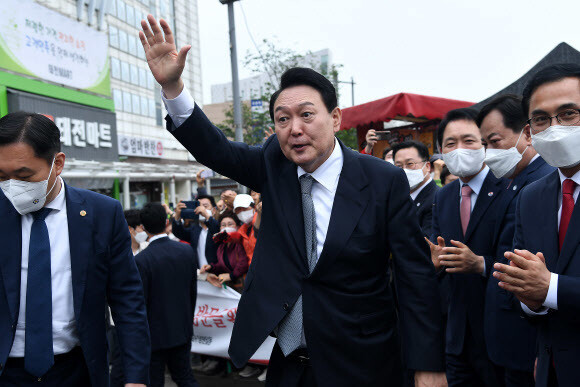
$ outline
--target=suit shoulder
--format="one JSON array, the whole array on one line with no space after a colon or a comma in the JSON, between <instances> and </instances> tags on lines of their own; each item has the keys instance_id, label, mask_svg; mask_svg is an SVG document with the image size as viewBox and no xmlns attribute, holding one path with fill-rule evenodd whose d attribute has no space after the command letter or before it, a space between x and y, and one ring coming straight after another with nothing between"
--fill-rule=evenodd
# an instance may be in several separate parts
<instances>
[{"instance_id":1,"label":"suit shoulder","mask_svg":"<svg viewBox=\"0 0 580 387\"><path fill-rule=\"evenodd\" d=\"M78 188L67 185L66 189L70 191L71 194L75 194L92 203L100 206L112 208L120 206L120 202L113 198L85 189Z\"/></svg>"},{"instance_id":2,"label":"suit shoulder","mask_svg":"<svg viewBox=\"0 0 580 387\"><path fill-rule=\"evenodd\" d=\"M401 169L386 161L375 156L358 153L351 149L346 150L353 153L352 154L360 163L364 170L372 174L376 173L381 174L387 173L388 174L395 175L403 171Z\"/></svg>"},{"instance_id":3,"label":"suit shoulder","mask_svg":"<svg viewBox=\"0 0 580 387\"><path fill-rule=\"evenodd\" d=\"M541 191L543 187L554 179L560 179L558 174L557 169L549 173L525 186L522 190L521 195L522 195L522 199L536 196L541 194Z\"/></svg>"}]
</instances>

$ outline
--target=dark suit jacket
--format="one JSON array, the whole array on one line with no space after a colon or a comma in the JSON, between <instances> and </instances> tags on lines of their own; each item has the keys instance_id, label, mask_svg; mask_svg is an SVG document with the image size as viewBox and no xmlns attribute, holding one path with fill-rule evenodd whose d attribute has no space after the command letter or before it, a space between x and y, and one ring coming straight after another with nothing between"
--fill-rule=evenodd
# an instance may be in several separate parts
<instances>
[{"instance_id":1,"label":"dark suit jacket","mask_svg":"<svg viewBox=\"0 0 580 387\"><path fill-rule=\"evenodd\" d=\"M418 220L424 235L429 238L432 233L432 218L433 202L436 193L440 188L433 180L422 189L413 202L417 211Z\"/></svg>"},{"instance_id":2,"label":"dark suit jacket","mask_svg":"<svg viewBox=\"0 0 580 387\"><path fill-rule=\"evenodd\" d=\"M578 367L580 363L580 213L580 200L577 200L561 252L558 243L558 213L561 197L561 185L558 171L554 172L526 187L520 195L516 211L516 228L514 240L514 248L525 249L534 253L542 252L546 260L547 267L550 272L559 274L557 294L558 310L550 309L547 315L535 317L538 331L538 361L536 385L543 387L548 385L548 372L552 356L555 365L559 386L578 386Z\"/></svg>"},{"instance_id":3,"label":"dark suit jacket","mask_svg":"<svg viewBox=\"0 0 580 387\"><path fill-rule=\"evenodd\" d=\"M194 222L194 224L187 228L180 222L173 220L172 229L173 234L178 238L183 241L190 243L194 256L196 267L200 269L197 250L199 242L199 238L202 228L198 222ZM208 228L207 238L206 236L205 255L209 264L216 263L217 261L217 246L213 240L213 236L220 231L219 222L212 217L205 223Z\"/></svg>"},{"instance_id":4,"label":"dark suit jacket","mask_svg":"<svg viewBox=\"0 0 580 387\"><path fill-rule=\"evenodd\" d=\"M241 367L278 325L302 293L303 299L303 316L306 340L316 380L319 386L380 385L400 371L395 365L400 363L393 295L389 287L388 256L393 252L400 305L401 332L407 366L412 369L442 371L444 367L441 318L434 270L410 200L407 180L403 171L377 158L359 154L343 146L344 162L335 197L328 231L322 254L313 272L308 271L300 189L296 166L283 155L276 136L271 136L261 148L228 141L221 131L211 124L197 105L188 120L176 129L169 118L168 127L176 138L203 164L262 194L264 212L252 263L247 276L232 336L229 353L235 365Z\"/></svg>"},{"instance_id":5,"label":"dark suit jacket","mask_svg":"<svg viewBox=\"0 0 580 387\"><path fill-rule=\"evenodd\" d=\"M189 246L164 237L151 242L147 248L135 256L135 260L143 282L148 318L151 334L152 351L175 347L190 342L193 334L193 318L195 307L197 291L197 271L192 252Z\"/></svg>"},{"instance_id":6,"label":"dark suit jacket","mask_svg":"<svg viewBox=\"0 0 580 387\"><path fill-rule=\"evenodd\" d=\"M475 254L484 256L487 274L491 271L496 251L493 241L493 237L496 225L501 219L496 213L497 207L496 203L501 195L503 181L494 177L490 170L485 179L472 212L465 236L462 231L460 217L460 179L448 184L438 191L435 197L433 212L433 233L432 240L436 243L437 236L442 236L445 240L447 246L451 246L450 239L465 243ZM451 354L458 355L462 352L468 323L475 343L480 348L485 348L483 333L483 324L484 300L487 277L478 273L472 274L447 274L441 270L442 281L448 281L449 291L449 300L446 342L446 351Z\"/></svg>"},{"instance_id":7,"label":"dark suit jacket","mask_svg":"<svg viewBox=\"0 0 580 387\"><path fill-rule=\"evenodd\" d=\"M533 371L534 362L536 354L536 329L522 315L518 300L510 293L500 288L496 277L490 276L488 282L486 292L484 329L487 349L489 357L494 363L503 367L525 371ZM524 187L556 170L548 164L539 156L513 180L509 180L498 203L498 216L502 218L497 224L494 238L497 242L497 251L495 255L497 261L506 264L510 263L504 256L504 252L511 250L515 231L515 214L517 200Z\"/></svg>"},{"instance_id":8,"label":"dark suit jacket","mask_svg":"<svg viewBox=\"0 0 580 387\"><path fill-rule=\"evenodd\" d=\"M129 382L148 384L150 342L142 286L132 253L130 236L120 203L113 199L85 190L74 188L66 185L66 200L70 249L73 298L77 332L93 386L109 386L109 365L107 359L107 345L105 320L106 300L111 309L120 343L125 376ZM21 267L21 217L0 190L0 243L2 250L0 257L0 364L4 364L12 347L19 310ZM80 215L83 210L86 216Z\"/></svg>"}]
</instances>

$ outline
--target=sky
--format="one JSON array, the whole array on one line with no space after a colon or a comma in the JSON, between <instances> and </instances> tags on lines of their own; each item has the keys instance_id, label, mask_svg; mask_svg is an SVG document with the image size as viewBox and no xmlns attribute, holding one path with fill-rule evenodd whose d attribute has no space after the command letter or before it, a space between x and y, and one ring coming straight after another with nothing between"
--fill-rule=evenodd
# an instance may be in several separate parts
<instances>
[{"instance_id":1,"label":"sky","mask_svg":"<svg viewBox=\"0 0 580 387\"><path fill-rule=\"evenodd\" d=\"M580 0L539 1L535 0L418 0L408 1L376 0L242 0L234 3L240 79L250 76L251 72L243 67L243 59L249 50L256 52L251 37L259 44L263 39L276 40L279 46L300 52L315 51L326 48L330 49L333 63L342 65L339 80L349 81L352 76L355 82L355 105L403 92L422 94L474 102L478 102L500 90L520 77L562 41L580 50ZM211 103L211 84L231 82L227 7L216 0L198 0L198 10L204 103ZM352 106L350 85L340 85L340 107Z\"/></svg>"}]
</instances>

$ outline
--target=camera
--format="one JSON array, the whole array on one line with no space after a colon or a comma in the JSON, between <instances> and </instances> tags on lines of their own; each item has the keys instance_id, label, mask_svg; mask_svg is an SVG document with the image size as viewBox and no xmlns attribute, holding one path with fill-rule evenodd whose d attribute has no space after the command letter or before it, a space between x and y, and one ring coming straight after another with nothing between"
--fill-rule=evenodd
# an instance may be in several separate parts
<instances>
[{"instance_id":1,"label":"camera","mask_svg":"<svg viewBox=\"0 0 580 387\"><path fill-rule=\"evenodd\" d=\"M181 218L185 220L186 219L198 219L199 215L195 213L195 209L200 206L200 202L197 200L193 201L182 201L186 206L186 208L181 211Z\"/></svg>"}]
</instances>

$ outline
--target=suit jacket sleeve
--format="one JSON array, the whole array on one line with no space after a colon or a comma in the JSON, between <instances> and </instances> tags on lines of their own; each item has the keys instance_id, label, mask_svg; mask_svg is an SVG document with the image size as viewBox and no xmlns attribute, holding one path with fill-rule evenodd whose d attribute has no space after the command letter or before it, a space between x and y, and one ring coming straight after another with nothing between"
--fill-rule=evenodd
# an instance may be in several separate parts
<instances>
[{"instance_id":1,"label":"suit jacket sleeve","mask_svg":"<svg viewBox=\"0 0 580 387\"><path fill-rule=\"evenodd\" d=\"M175 236L181 240L186 242L191 243L191 234L190 230L185 228L181 221L177 221L176 219L172 220L172 232Z\"/></svg>"},{"instance_id":2,"label":"suit jacket sleeve","mask_svg":"<svg viewBox=\"0 0 580 387\"><path fill-rule=\"evenodd\" d=\"M197 161L221 174L230 178L256 191L261 192L265 172L263 152L262 147L250 146L243 143L232 142L227 139L223 132L213 125L197 105L196 105L192 114L183 124L176 128L168 115L167 119L168 129L183 146L195 157ZM264 149L271 142L275 136L271 136L266 142Z\"/></svg>"},{"instance_id":3,"label":"suit jacket sleeve","mask_svg":"<svg viewBox=\"0 0 580 387\"><path fill-rule=\"evenodd\" d=\"M210 237L214 237L212 236L220 231L219 221L212 216L206 221L206 225L208 228L208 232Z\"/></svg>"},{"instance_id":4,"label":"suit jacket sleeve","mask_svg":"<svg viewBox=\"0 0 580 387\"><path fill-rule=\"evenodd\" d=\"M388 198L387 221L388 239L394 259L395 283L399 300L399 310L402 345L404 350L403 354L409 369L424 371L444 371L444 344L443 323L440 308L439 292L434 268L431 262L429 248L423 237L408 190L400 189L409 185L402 170L398 172L393 180Z\"/></svg>"},{"instance_id":5,"label":"suit jacket sleeve","mask_svg":"<svg viewBox=\"0 0 580 387\"><path fill-rule=\"evenodd\" d=\"M131 241L126 222L125 222L121 205L117 202L112 227L114 236L110 246L109 280L107 287L107 297L116 327L124 369L126 383L139 383L148 384L149 374L150 346L150 338L143 292L142 282L131 250Z\"/></svg>"},{"instance_id":6,"label":"suit jacket sleeve","mask_svg":"<svg viewBox=\"0 0 580 387\"><path fill-rule=\"evenodd\" d=\"M432 222L433 215L432 214L432 206L431 204L431 208L424 212L424 213L421 219L421 228L425 237L429 238L431 235L433 231Z\"/></svg>"}]
</instances>

